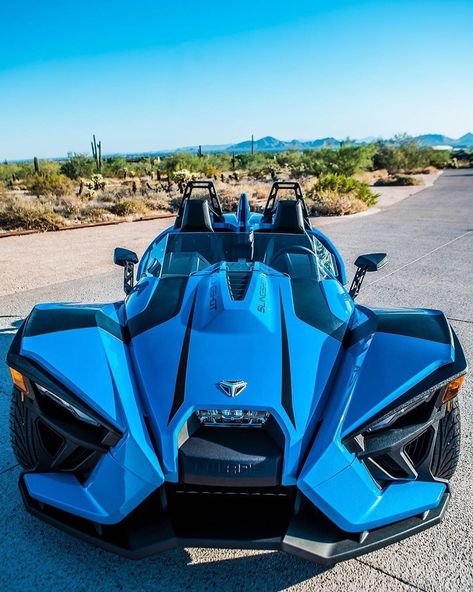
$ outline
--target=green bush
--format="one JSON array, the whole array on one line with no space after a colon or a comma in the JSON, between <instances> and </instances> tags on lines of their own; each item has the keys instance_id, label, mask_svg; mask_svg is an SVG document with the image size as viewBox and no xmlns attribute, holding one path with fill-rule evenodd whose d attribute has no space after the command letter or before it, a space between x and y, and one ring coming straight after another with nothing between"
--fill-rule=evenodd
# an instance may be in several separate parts
<instances>
[{"instance_id":1,"label":"green bush","mask_svg":"<svg viewBox=\"0 0 473 592\"><path fill-rule=\"evenodd\" d=\"M61 174L42 174L38 175L34 174L25 179L25 185L26 189L38 197L43 196L59 196L66 195L72 192L74 188L69 178Z\"/></svg>"},{"instance_id":2,"label":"green bush","mask_svg":"<svg viewBox=\"0 0 473 592\"><path fill-rule=\"evenodd\" d=\"M343 215L360 212L375 204L378 196L374 194L368 185L345 175L330 173L320 177L312 187L308 190L307 195L311 212L316 215Z\"/></svg>"},{"instance_id":3,"label":"green bush","mask_svg":"<svg viewBox=\"0 0 473 592\"><path fill-rule=\"evenodd\" d=\"M19 203L11 203L2 211L0 211L0 227L4 230L38 230L43 232L57 230L65 225L61 216L54 211L51 206L40 205L36 204L32 205L28 205Z\"/></svg>"},{"instance_id":4,"label":"green bush","mask_svg":"<svg viewBox=\"0 0 473 592\"><path fill-rule=\"evenodd\" d=\"M376 144L376 150L373 161L374 169L386 169L390 174L401 173L399 172L412 173L419 172L432 166L438 168L442 168L448 165L451 156L449 151L441 150L437 150L421 145L414 139L406 135L398 135L388 142L381 141Z\"/></svg>"},{"instance_id":5,"label":"green bush","mask_svg":"<svg viewBox=\"0 0 473 592\"><path fill-rule=\"evenodd\" d=\"M60 168L60 172L73 180L83 177L90 177L96 170L95 162L85 154L69 153L67 161L63 162Z\"/></svg>"},{"instance_id":6,"label":"green bush","mask_svg":"<svg viewBox=\"0 0 473 592\"><path fill-rule=\"evenodd\" d=\"M14 180L23 180L28 176L34 173L34 168L33 163L29 162L17 163L5 163L0 164L0 180L6 182L10 182Z\"/></svg>"},{"instance_id":7,"label":"green bush","mask_svg":"<svg viewBox=\"0 0 473 592\"><path fill-rule=\"evenodd\" d=\"M126 178L131 167L125 158L120 156L112 157L106 160L103 165L102 172L103 176L107 177Z\"/></svg>"}]
</instances>

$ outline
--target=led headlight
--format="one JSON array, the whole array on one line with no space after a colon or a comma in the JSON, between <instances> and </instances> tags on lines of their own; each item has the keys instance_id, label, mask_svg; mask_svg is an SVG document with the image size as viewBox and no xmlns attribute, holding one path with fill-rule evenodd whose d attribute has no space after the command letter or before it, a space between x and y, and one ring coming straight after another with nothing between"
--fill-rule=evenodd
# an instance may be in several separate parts
<instances>
[{"instance_id":1,"label":"led headlight","mask_svg":"<svg viewBox=\"0 0 473 592\"><path fill-rule=\"evenodd\" d=\"M428 391L421 393L392 410L371 424L366 428L366 432L369 433L390 428L395 422L418 406L430 400L437 391L433 389L428 390ZM443 393L442 402L445 402L457 396L460 389L463 383L464 376L461 376L446 385Z\"/></svg>"},{"instance_id":2,"label":"led headlight","mask_svg":"<svg viewBox=\"0 0 473 592\"><path fill-rule=\"evenodd\" d=\"M430 391L425 392L427 393L423 393L406 402L388 413L368 426L366 429L367 433L389 428L394 422L417 406L429 400L434 393Z\"/></svg>"},{"instance_id":3,"label":"led headlight","mask_svg":"<svg viewBox=\"0 0 473 592\"><path fill-rule=\"evenodd\" d=\"M73 415L79 420L88 423L92 425L99 426L99 422L69 402L65 400L55 393L48 389L36 383L35 384L40 393L50 398L63 407Z\"/></svg>"},{"instance_id":4,"label":"led headlight","mask_svg":"<svg viewBox=\"0 0 473 592\"><path fill-rule=\"evenodd\" d=\"M222 426L245 427L261 427L265 424L269 417L269 413L265 411L248 410L238 409L216 409L212 410L200 410L195 413L201 424L207 426Z\"/></svg>"}]
</instances>

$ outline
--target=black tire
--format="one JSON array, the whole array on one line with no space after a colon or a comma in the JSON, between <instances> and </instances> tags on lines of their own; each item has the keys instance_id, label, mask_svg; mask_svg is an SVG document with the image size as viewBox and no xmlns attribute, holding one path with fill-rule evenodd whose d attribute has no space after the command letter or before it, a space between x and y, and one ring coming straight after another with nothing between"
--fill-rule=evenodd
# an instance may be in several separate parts
<instances>
[{"instance_id":1,"label":"black tire","mask_svg":"<svg viewBox=\"0 0 473 592\"><path fill-rule=\"evenodd\" d=\"M28 407L21 399L19 392L15 389L12 395L9 421L11 446L18 463L26 470L33 470L41 467L44 456L40 453L41 448L35 423L29 412Z\"/></svg>"},{"instance_id":2,"label":"black tire","mask_svg":"<svg viewBox=\"0 0 473 592\"><path fill-rule=\"evenodd\" d=\"M452 402L451 410L442 419L439 423L438 431L432 461L431 469L434 477L447 481L451 479L456 469L458 463L460 452L460 412L458 400Z\"/></svg>"}]
</instances>

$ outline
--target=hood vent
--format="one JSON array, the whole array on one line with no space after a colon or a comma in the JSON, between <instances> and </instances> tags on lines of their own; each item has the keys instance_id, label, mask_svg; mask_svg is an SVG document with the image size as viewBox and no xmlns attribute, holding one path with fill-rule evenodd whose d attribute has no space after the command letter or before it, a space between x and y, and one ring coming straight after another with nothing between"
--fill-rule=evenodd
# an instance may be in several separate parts
<instances>
[{"instance_id":1,"label":"hood vent","mask_svg":"<svg viewBox=\"0 0 473 592\"><path fill-rule=\"evenodd\" d=\"M233 300L237 301L241 301L245 298L251 278L251 271L227 271L227 279L230 295Z\"/></svg>"}]
</instances>

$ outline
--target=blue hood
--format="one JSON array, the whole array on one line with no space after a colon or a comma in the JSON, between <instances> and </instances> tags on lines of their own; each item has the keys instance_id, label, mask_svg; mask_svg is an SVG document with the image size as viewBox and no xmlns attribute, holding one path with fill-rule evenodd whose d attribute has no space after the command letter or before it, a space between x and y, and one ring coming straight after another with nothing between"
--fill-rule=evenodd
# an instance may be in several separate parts
<instances>
[{"instance_id":1,"label":"blue hood","mask_svg":"<svg viewBox=\"0 0 473 592\"><path fill-rule=\"evenodd\" d=\"M320 412L320 403L341 348L341 340L352 311L352 305L345 292L333 280L301 286L296 285L285 275L275 272L262 264L255 264L249 272L248 285L245 293L235 295L231 285L232 271L226 263L187 278L146 279L126 302L126 315L132 338L131 347L132 357L165 471L169 480L177 480L176 464L179 433L190 415L197 409L240 408L270 411L285 435L286 445L282 482L290 483L295 479L301 456L310 438ZM222 379L245 380L249 385L237 399L229 399L217 386ZM306 300L312 296L312 312L307 314L307 304L300 302L302 296ZM329 308L328 301L336 303L333 311ZM169 305L170 296L174 298L173 305Z\"/></svg>"}]
</instances>

